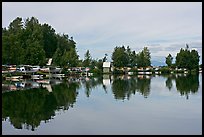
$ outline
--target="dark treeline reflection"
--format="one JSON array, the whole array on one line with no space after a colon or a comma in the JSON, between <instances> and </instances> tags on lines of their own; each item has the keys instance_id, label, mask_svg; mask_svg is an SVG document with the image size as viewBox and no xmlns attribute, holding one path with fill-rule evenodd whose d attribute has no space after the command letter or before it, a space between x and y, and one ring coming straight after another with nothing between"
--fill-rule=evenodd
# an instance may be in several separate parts
<instances>
[{"instance_id":1,"label":"dark treeline reflection","mask_svg":"<svg viewBox=\"0 0 204 137\"><path fill-rule=\"evenodd\" d=\"M18 91L14 91L2 93L2 121L5 121L8 117L11 124L17 129L22 129L35 130L39 126L41 121L47 122L51 119L53 119L56 114L56 111L63 110L68 110L69 108L74 106L79 90L84 86L86 98L91 96L91 91L99 86L107 93L108 87L109 86L113 95L116 100L129 100L131 96L137 92L146 98L150 95L151 83L151 78L154 76L137 75L139 76L114 76L106 75L108 76L94 77L85 77L71 78L57 85L51 85L52 91L50 91L45 88L41 88L29 89ZM173 86L173 81L175 81L177 91L188 99L190 93L194 94L198 91L199 85L199 79L198 75L169 75L163 77L166 77L166 86L170 91Z\"/></svg>"},{"instance_id":2,"label":"dark treeline reflection","mask_svg":"<svg viewBox=\"0 0 204 137\"><path fill-rule=\"evenodd\" d=\"M112 85L112 91L114 95L115 99L120 99L122 100L127 99L129 100L131 96L131 94L135 94L137 92L141 93L146 99L150 93L150 86L151 80L150 76L139 76L135 77L123 76L121 77L114 77Z\"/></svg>"},{"instance_id":3,"label":"dark treeline reflection","mask_svg":"<svg viewBox=\"0 0 204 137\"><path fill-rule=\"evenodd\" d=\"M67 110L70 108L68 107L73 107L73 105L76 101L77 93L78 95L77 89L81 86L77 83L71 83L65 82L67 83L62 83L58 85L53 85L52 88L52 92L50 92L44 88L32 89L22 91L18 91L8 92L2 94L2 121L7 120L5 119L9 118L10 122L14 127L18 129L22 129L22 128L30 130L34 130L39 126L41 121L47 122L55 116L55 111L58 110Z\"/></svg>"},{"instance_id":4,"label":"dark treeline reflection","mask_svg":"<svg viewBox=\"0 0 204 137\"><path fill-rule=\"evenodd\" d=\"M84 86L85 90L86 97L90 97L91 91L92 90L97 87L97 86L102 85L103 79L103 77L85 77L81 78L81 84Z\"/></svg>"},{"instance_id":5,"label":"dark treeline reflection","mask_svg":"<svg viewBox=\"0 0 204 137\"><path fill-rule=\"evenodd\" d=\"M91 97L90 96L92 89L96 88L97 86L102 85L102 87L107 94L107 83L104 83L104 80L110 81L111 89L115 99L123 100L127 99L129 100L131 96L131 94L135 94L137 92L141 93L146 99L150 93L150 87L151 77L149 76L139 76L131 77L126 75L122 76L113 76L115 77L110 76L106 76L94 78L86 78L81 81L85 89L85 93L87 97Z\"/></svg>"},{"instance_id":6,"label":"dark treeline reflection","mask_svg":"<svg viewBox=\"0 0 204 137\"><path fill-rule=\"evenodd\" d=\"M176 84L176 88L178 92L179 92L181 96L186 96L186 100L187 98L188 100L190 92L191 93L194 94L198 91L199 87L199 75L197 74L192 74L194 75L189 74L187 75L168 75L167 78L166 83L166 87L170 90L172 89L173 81L174 80Z\"/></svg>"}]
</instances>

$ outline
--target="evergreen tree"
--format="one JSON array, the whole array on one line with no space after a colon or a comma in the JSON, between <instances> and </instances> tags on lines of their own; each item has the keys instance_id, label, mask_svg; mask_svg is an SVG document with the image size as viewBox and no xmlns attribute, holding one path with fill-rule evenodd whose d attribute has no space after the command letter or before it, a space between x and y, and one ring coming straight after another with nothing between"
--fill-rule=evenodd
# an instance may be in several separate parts
<instances>
[{"instance_id":1,"label":"evergreen tree","mask_svg":"<svg viewBox=\"0 0 204 137\"><path fill-rule=\"evenodd\" d=\"M70 66L76 66L79 61L78 62L78 57L76 49L76 43L73 39L73 37L69 38L67 34L60 35L55 33L55 30L49 25L45 23L45 24L41 25L36 17L27 18L23 23L22 18L18 17L12 21L9 25L8 29L6 28L2 28L2 63L5 64L22 64L41 65L45 65L46 61L45 62L46 58L53 58L53 64L63 66L67 65L68 61Z\"/></svg>"},{"instance_id":2,"label":"evergreen tree","mask_svg":"<svg viewBox=\"0 0 204 137\"><path fill-rule=\"evenodd\" d=\"M169 54L166 58L166 63L170 68L172 66L172 62L173 58L171 54Z\"/></svg>"},{"instance_id":3,"label":"evergreen tree","mask_svg":"<svg viewBox=\"0 0 204 137\"><path fill-rule=\"evenodd\" d=\"M90 50L87 50L84 56L83 66L84 65L86 67L90 67L92 59L91 55L89 51Z\"/></svg>"},{"instance_id":4,"label":"evergreen tree","mask_svg":"<svg viewBox=\"0 0 204 137\"><path fill-rule=\"evenodd\" d=\"M103 62L106 62L107 61L107 57L108 55L106 53L103 59Z\"/></svg>"},{"instance_id":5,"label":"evergreen tree","mask_svg":"<svg viewBox=\"0 0 204 137\"><path fill-rule=\"evenodd\" d=\"M114 48L114 52L112 54L113 65L116 67L124 67L128 66L129 62L129 58L128 55L124 46L120 47L115 46L117 47Z\"/></svg>"},{"instance_id":6,"label":"evergreen tree","mask_svg":"<svg viewBox=\"0 0 204 137\"><path fill-rule=\"evenodd\" d=\"M146 47L144 47L142 51L137 54L137 66L140 67L146 67L151 65L151 61L150 60L151 58L149 49Z\"/></svg>"},{"instance_id":7,"label":"evergreen tree","mask_svg":"<svg viewBox=\"0 0 204 137\"><path fill-rule=\"evenodd\" d=\"M176 58L176 66L179 68L186 68L190 70L197 69L198 71L199 65L199 57L200 57L197 51L195 50L191 50L190 52L189 47L188 45L187 45L185 50L181 48L179 53L177 53Z\"/></svg>"}]
</instances>

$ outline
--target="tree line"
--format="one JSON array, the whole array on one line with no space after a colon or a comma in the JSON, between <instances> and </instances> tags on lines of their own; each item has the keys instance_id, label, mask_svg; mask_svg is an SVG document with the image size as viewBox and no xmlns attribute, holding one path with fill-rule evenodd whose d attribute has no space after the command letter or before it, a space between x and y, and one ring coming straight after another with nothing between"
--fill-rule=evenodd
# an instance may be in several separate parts
<instances>
[{"instance_id":1,"label":"tree line","mask_svg":"<svg viewBox=\"0 0 204 137\"><path fill-rule=\"evenodd\" d=\"M13 64L18 65L22 64L37 65L44 66L49 58L53 58L53 65L64 67L72 67L79 66L90 67L91 69L98 68L98 71L101 71L103 62L107 61L107 53L103 58L99 59L93 59L88 49L84 55L84 60L79 60L79 56L76 47L76 43L73 39L73 37L70 37L66 34L57 34L53 28L49 25L45 23L44 24L40 24L37 18L33 17L24 20L20 17L18 17L9 24L8 28L2 28L2 64ZM146 67L151 66L151 55L150 51L148 47L144 47L140 52L136 54L136 51L132 50L128 45L127 48L123 45L124 46L116 46L111 56L113 66L118 67ZM189 46L187 44L186 49L181 48L179 53L177 53L176 58L175 64L172 63L173 59L172 55L170 53L166 58L166 63L168 67L186 68L190 70L194 69L198 69L199 65L199 56L197 50L189 50Z\"/></svg>"},{"instance_id":2,"label":"tree line","mask_svg":"<svg viewBox=\"0 0 204 137\"><path fill-rule=\"evenodd\" d=\"M177 52L176 58L175 56L176 60L174 64L172 62L173 58L171 54L167 54L169 55L166 57L166 63L168 67L172 67L172 68L176 67L181 68L185 68L189 70L198 69L199 67L199 59L200 57L198 53L195 49L190 50L188 44L186 44L186 48L185 49L181 48L179 52L178 54Z\"/></svg>"},{"instance_id":3,"label":"tree line","mask_svg":"<svg viewBox=\"0 0 204 137\"><path fill-rule=\"evenodd\" d=\"M115 47L113 52L112 55L113 65L116 67L136 67L134 66L141 67L147 67L151 65L151 57L149 49L146 47L144 47L142 51L137 54L136 53L136 52L131 50L129 46L128 45L126 49L124 45L122 47L118 47L118 46Z\"/></svg>"},{"instance_id":4,"label":"tree line","mask_svg":"<svg viewBox=\"0 0 204 137\"><path fill-rule=\"evenodd\" d=\"M41 121L48 122L56 115L56 111L64 110L68 110L69 108L73 108L74 104L76 103L76 99L78 95L77 89L79 89L80 84L72 83L70 84L66 83L62 83L58 85L52 85L53 92L49 93L49 91L44 88L42 88L28 89L21 92L7 92L3 94L2 95L2 121L3 121L9 118L10 123L17 129L20 129L25 128L32 131L36 129L41 123Z\"/></svg>"},{"instance_id":5,"label":"tree line","mask_svg":"<svg viewBox=\"0 0 204 137\"><path fill-rule=\"evenodd\" d=\"M75 66L79 56L77 54L76 48L76 44L72 37L70 37L66 34L57 34L53 28L49 25L45 23L44 24L40 24L37 18L34 17L28 18L23 21L23 18L18 17L9 24L8 28L2 28L2 64L14 64L18 65L21 64L38 65L42 66L46 64L48 58L53 58L53 64L62 66L67 65L67 60L70 66Z\"/></svg>"}]
</instances>

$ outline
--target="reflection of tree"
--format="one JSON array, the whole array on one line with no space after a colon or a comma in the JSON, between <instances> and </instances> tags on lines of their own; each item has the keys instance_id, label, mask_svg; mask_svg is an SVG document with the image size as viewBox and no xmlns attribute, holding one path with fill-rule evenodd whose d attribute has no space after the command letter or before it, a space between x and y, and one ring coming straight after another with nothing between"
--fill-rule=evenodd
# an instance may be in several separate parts
<instances>
[{"instance_id":1,"label":"reflection of tree","mask_svg":"<svg viewBox=\"0 0 204 137\"><path fill-rule=\"evenodd\" d=\"M106 93L107 93L107 89L106 85L102 84L104 85L102 86L105 92Z\"/></svg>"},{"instance_id":2,"label":"reflection of tree","mask_svg":"<svg viewBox=\"0 0 204 137\"><path fill-rule=\"evenodd\" d=\"M148 97L148 96L150 92L150 79L145 78L145 77L141 79L132 77L129 79L124 79L118 78L114 78L112 85L112 91L116 99L120 99L124 100L126 97L129 101L131 95L134 94L135 94L136 91L141 93L145 98Z\"/></svg>"},{"instance_id":3,"label":"reflection of tree","mask_svg":"<svg viewBox=\"0 0 204 137\"><path fill-rule=\"evenodd\" d=\"M32 89L16 92L7 92L2 94L2 120L5 120L8 116L9 118L11 123L15 128L20 129L25 128L29 130L35 130L35 128L39 126L41 121L45 121L46 122L51 119L55 115L55 111L61 109L68 110L69 107L73 107L73 105L76 101L76 97L78 93L76 91L79 85L75 83L67 85L66 83L64 83L57 85L53 86L53 92L49 93L46 89L38 88L40 89Z\"/></svg>"},{"instance_id":4,"label":"reflection of tree","mask_svg":"<svg viewBox=\"0 0 204 137\"><path fill-rule=\"evenodd\" d=\"M119 78L118 79L114 79L112 85L112 91L115 97L115 99L120 99L124 100L127 95L128 89L128 85L127 87L128 83L128 80L124 80Z\"/></svg>"},{"instance_id":5,"label":"reflection of tree","mask_svg":"<svg viewBox=\"0 0 204 137\"><path fill-rule=\"evenodd\" d=\"M170 77L168 77L166 81L166 86L170 91L172 87L173 86L172 82L172 78Z\"/></svg>"},{"instance_id":6,"label":"reflection of tree","mask_svg":"<svg viewBox=\"0 0 204 137\"><path fill-rule=\"evenodd\" d=\"M167 75L161 75L166 78L167 78L165 84L166 82L166 86L170 91L172 89L173 85L173 80L177 79L176 78L176 75L174 74L169 74Z\"/></svg>"},{"instance_id":7,"label":"reflection of tree","mask_svg":"<svg viewBox=\"0 0 204 137\"><path fill-rule=\"evenodd\" d=\"M150 85L151 79L143 78L142 79L138 79L137 83L136 83L138 91L146 98L147 98L150 93Z\"/></svg>"},{"instance_id":8,"label":"reflection of tree","mask_svg":"<svg viewBox=\"0 0 204 137\"><path fill-rule=\"evenodd\" d=\"M90 96L90 92L92 87L91 86L91 81L88 82L87 80L84 84L85 86L85 93L88 98Z\"/></svg>"},{"instance_id":9,"label":"reflection of tree","mask_svg":"<svg viewBox=\"0 0 204 137\"><path fill-rule=\"evenodd\" d=\"M76 97L78 93L79 92L75 92L77 91L75 90L79 88L79 84L77 83L73 83L69 84L61 83L63 84L53 86L53 92L54 90L53 94L56 99L58 108L60 109L62 108L59 107L63 107L62 109L66 110L70 109L68 108L70 107L68 106L73 107L73 105L76 101Z\"/></svg>"},{"instance_id":10,"label":"reflection of tree","mask_svg":"<svg viewBox=\"0 0 204 137\"><path fill-rule=\"evenodd\" d=\"M83 80L82 82L85 88L85 93L88 98L90 95L91 90L101 84L102 84L102 79L103 81L102 77L96 77L98 78L91 77L87 80Z\"/></svg>"},{"instance_id":11,"label":"reflection of tree","mask_svg":"<svg viewBox=\"0 0 204 137\"><path fill-rule=\"evenodd\" d=\"M176 79L176 87L178 91L179 91L182 96L185 95L188 100L188 98L190 93L191 93L195 94L198 90L199 86L199 79L198 75L188 75L186 76L178 76Z\"/></svg>"}]
</instances>

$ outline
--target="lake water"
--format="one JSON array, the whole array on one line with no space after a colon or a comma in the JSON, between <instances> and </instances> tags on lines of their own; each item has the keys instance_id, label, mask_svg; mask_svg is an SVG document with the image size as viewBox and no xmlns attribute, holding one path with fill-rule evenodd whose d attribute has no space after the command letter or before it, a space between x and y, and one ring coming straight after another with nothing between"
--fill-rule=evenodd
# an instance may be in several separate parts
<instances>
[{"instance_id":1,"label":"lake water","mask_svg":"<svg viewBox=\"0 0 204 137\"><path fill-rule=\"evenodd\" d=\"M130 134L137 135L176 135L180 134L185 135L202 135L202 73L198 75L187 75L145 76L140 75L136 76L117 76L117 77L106 75L99 77L76 77L78 78L71 77L65 81L55 80L49 81L42 84L38 81L27 82L27 87L35 85L37 87L24 89L26 84L24 80L24 86L17 86L23 83L13 82L7 83L7 87L2 87L2 134L21 134L62 135L75 134L80 135L91 134L100 135L126 135ZM8 92L5 90L13 90Z\"/></svg>"}]
</instances>

